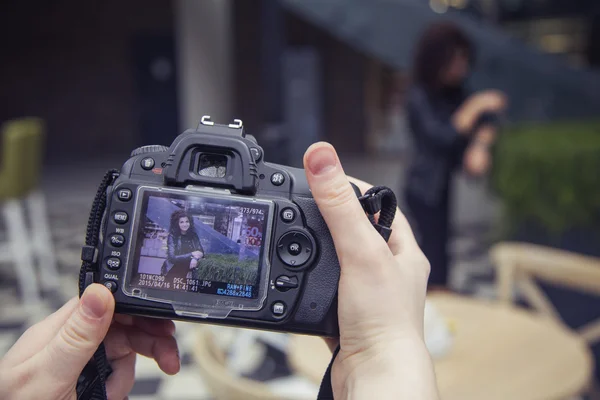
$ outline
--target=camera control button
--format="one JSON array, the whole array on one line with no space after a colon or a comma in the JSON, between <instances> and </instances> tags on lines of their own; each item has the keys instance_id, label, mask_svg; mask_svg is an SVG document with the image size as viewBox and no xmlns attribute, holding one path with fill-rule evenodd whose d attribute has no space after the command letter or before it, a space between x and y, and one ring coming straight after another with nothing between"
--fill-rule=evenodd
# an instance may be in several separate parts
<instances>
[{"instance_id":1,"label":"camera control button","mask_svg":"<svg viewBox=\"0 0 600 400\"><path fill-rule=\"evenodd\" d=\"M272 184L276 186L280 186L284 183L285 179L285 177L282 173L278 172L272 174L270 179Z\"/></svg>"},{"instance_id":2,"label":"camera control button","mask_svg":"<svg viewBox=\"0 0 600 400\"><path fill-rule=\"evenodd\" d=\"M284 208L281 213L281 217L284 222L289 223L293 222L295 218L296 214L294 210L294 209L287 207L289 208Z\"/></svg>"},{"instance_id":3,"label":"camera control button","mask_svg":"<svg viewBox=\"0 0 600 400\"><path fill-rule=\"evenodd\" d=\"M125 241L125 239L123 235L119 234L112 234L110 237L110 242L112 246L116 247L120 247L124 245Z\"/></svg>"},{"instance_id":4,"label":"camera control button","mask_svg":"<svg viewBox=\"0 0 600 400\"><path fill-rule=\"evenodd\" d=\"M165 152L169 150L170 149L166 146L160 145L147 145L135 149L131 152L130 157L134 157L138 155L143 154L161 152Z\"/></svg>"},{"instance_id":5,"label":"camera control button","mask_svg":"<svg viewBox=\"0 0 600 400\"><path fill-rule=\"evenodd\" d=\"M141 160L141 167L145 170L150 170L154 167L155 163L154 159L150 157L147 157Z\"/></svg>"},{"instance_id":6,"label":"camera control button","mask_svg":"<svg viewBox=\"0 0 600 400\"><path fill-rule=\"evenodd\" d=\"M102 284L112 292L110 293L115 293L117 289L117 283L114 281L109 281L111 280L103 282L105 283Z\"/></svg>"},{"instance_id":7,"label":"camera control button","mask_svg":"<svg viewBox=\"0 0 600 400\"><path fill-rule=\"evenodd\" d=\"M275 288L280 291L284 292L290 289L293 289L298 287L298 281L296 277L294 276L290 277L285 275L282 275L277 278L275 282Z\"/></svg>"},{"instance_id":8,"label":"camera control button","mask_svg":"<svg viewBox=\"0 0 600 400\"><path fill-rule=\"evenodd\" d=\"M312 245L311 241L307 235L301 232L296 231L292 231L283 235L279 240L277 246L277 251L280 259L287 265L291 267L299 267L306 263L311 258L312 252Z\"/></svg>"},{"instance_id":9,"label":"camera control button","mask_svg":"<svg viewBox=\"0 0 600 400\"><path fill-rule=\"evenodd\" d=\"M117 194L118 199L124 202L128 201L131 199L132 195L132 193L130 189L120 189Z\"/></svg>"},{"instance_id":10,"label":"camera control button","mask_svg":"<svg viewBox=\"0 0 600 400\"><path fill-rule=\"evenodd\" d=\"M128 220L128 215L126 212L122 211L117 211L113 216L114 221L118 224L125 224Z\"/></svg>"},{"instance_id":11,"label":"camera control button","mask_svg":"<svg viewBox=\"0 0 600 400\"><path fill-rule=\"evenodd\" d=\"M285 314L286 310L286 305L282 302L276 302L272 304L272 311L273 315L277 317L281 317Z\"/></svg>"},{"instance_id":12,"label":"camera control button","mask_svg":"<svg viewBox=\"0 0 600 400\"><path fill-rule=\"evenodd\" d=\"M262 158L262 152L259 148L253 147L250 150L253 158L255 162L259 162Z\"/></svg>"},{"instance_id":13,"label":"camera control button","mask_svg":"<svg viewBox=\"0 0 600 400\"><path fill-rule=\"evenodd\" d=\"M302 247L299 243L295 242L293 242L288 245L288 251L291 255L296 256L300 254L302 249Z\"/></svg>"},{"instance_id":14,"label":"camera control button","mask_svg":"<svg viewBox=\"0 0 600 400\"><path fill-rule=\"evenodd\" d=\"M111 257L106 260L106 264L108 268L112 270L116 270L120 268L121 262L121 261L119 258L115 257Z\"/></svg>"}]
</instances>

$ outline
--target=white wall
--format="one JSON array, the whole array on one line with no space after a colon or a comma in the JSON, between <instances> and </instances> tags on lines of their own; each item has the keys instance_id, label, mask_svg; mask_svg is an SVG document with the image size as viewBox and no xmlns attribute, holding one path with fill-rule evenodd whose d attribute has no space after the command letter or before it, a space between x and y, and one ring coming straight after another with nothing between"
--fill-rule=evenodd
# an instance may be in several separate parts
<instances>
[{"instance_id":1,"label":"white wall","mask_svg":"<svg viewBox=\"0 0 600 400\"><path fill-rule=\"evenodd\" d=\"M178 90L181 128L184 129L196 127L202 115L210 115L215 123L228 123L236 117L232 113L232 55L231 0L175 0L175 22L178 70Z\"/></svg>"}]
</instances>

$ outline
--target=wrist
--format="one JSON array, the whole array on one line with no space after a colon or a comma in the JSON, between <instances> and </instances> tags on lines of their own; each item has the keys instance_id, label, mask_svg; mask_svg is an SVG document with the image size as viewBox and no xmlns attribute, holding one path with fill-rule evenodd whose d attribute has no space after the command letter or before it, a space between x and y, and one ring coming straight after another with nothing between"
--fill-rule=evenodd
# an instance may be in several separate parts
<instances>
[{"instance_id":1,"label":"wrist","mask_svg":"<svg viewBox=\"0 0 600 400\"><path fill-rule=\"evenodd\" d=\"M30 398L25 395L25 393L27 386L27 382L32 378L32 374L29 371L29 369L19 368L19 367L6 369L0 368L0 399L11 400Z\"/></svg>"},{"instance_id":2,"label":"wrist","mask_svg":"<svg viewBox=\"0 0 600 400\"><path fill-rule=\"evenodd\" d=\"M469 123L469 119L467 115L464 115L467 113L461 113L456 116L453 120L453 124L457 132L461 135L465 136L469 134L471 129L471 124Z\"/></svg>"},{"instance_id":3,"label":"wrist","mask_svg":"<svg viewBox=\"0 0 600 400\"><path fill-rule=\"evenodd\" d=\"M415 338L404 338L396 342L387 344L379 343L376 348L367 349L361 360L353 360L354 364L345 381L343 399L353 399L374 398L381 399L416 398L426 400L439 400L433 363L423 340L415 334Z\"/></svg>"},{"instance_id":4,"label":"wrist","mask_svg":"<svg viewBox=\"0 0 600 400\"><path fill-rule=\"evenodd\" d=\"M489 141L485 140L481 140L477 139L472 142L472 146L480 150L486 151L486 152L490 149L491 145L491 144Z\"/></svg>"}]
</instances>

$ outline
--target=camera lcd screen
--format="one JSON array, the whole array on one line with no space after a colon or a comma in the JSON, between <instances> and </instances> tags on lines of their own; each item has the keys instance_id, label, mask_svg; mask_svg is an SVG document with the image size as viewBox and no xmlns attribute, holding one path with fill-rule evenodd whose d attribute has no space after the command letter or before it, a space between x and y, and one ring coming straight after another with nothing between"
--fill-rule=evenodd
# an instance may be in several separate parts
<instances>
[{"instance_id":1,"label":"camera lcd screen","mask_svg":"<svg viewBox=\"0 0 600 400\"><path fill-rule=\"evenodd\" d=\"M257 299L263 261L270 204L232 198L201 195L146 191L143 195L133 259L129 280L131 287L207 294L252 299Z\"/></svg>"}]
</instances>

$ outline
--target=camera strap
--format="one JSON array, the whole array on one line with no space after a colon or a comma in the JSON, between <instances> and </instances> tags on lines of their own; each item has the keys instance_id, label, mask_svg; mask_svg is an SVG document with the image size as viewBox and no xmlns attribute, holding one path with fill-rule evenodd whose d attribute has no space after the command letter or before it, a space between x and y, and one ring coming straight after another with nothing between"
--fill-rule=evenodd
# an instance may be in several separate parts
<instances>
[{"instance_id":1,"label":"camera strap","mask_svg":"<svg viewBox=\"0 0 600 400\"><path fill-rule=\"evenodd\" d=\"M85 241L81 254L82 264L79 276L79 296L81 297L86 287L94 282L94 273L98 272L97 248L105 209L107 200L107 189L114 181L118 175L118 170L109 170L102 179L93 202L88 222ZM101 343L93 357L88 363L79 377L76 387L77 400L107 400L106 387L106 381L112 372L112 370L108 361L103 343Z\"/></svg>"},{"instance_id":2,"label":"camera strap","mask_svg":"<svg viewBox=\"0 0 600 400\"><path fill-rule=\"evenodd\" d=\"M395 216L397 208L397 200L395 195L392 190L384 186L378 186L370 189L363 195L359 197L359 201L371 223L375 229L384 239L387 243L392 232L391 226ZM340 350L339 343L332 355L332 358L321 382L317 400L334 400L331 378L331 372L333 364ZM376 213L380 213L376 222L375 218Z\"/></svg>"},{"instance_id":3,"label":"camera strap","mask_svg":"<svg viewBox=\"0 0 600 400\"><path fill-rule=\"evenodd\" d=\"M97 249L107 201L107 189L119 175L118 171L113 169L108 171L104 176L99 186L92 205L87 227L85 243L82 249L82 264L79 276L79 296L81 297L86 287L94 282L94 274L99 272ZM359 198L362 207L375 229L387 242L392 232L391 225L395 216L397 204L395 195L389 188L382 186L372 188ZM106 355L104 344L102 342L81 374L76 385L77 400L107 400L106 382L112 371ZM323 378L319 391L318 400L333 400L333 393L331 381L331 371L332 365L340 349L339 344L333 354L332 359ZM375 222L375 216L379 212L379 218Z\"/></svg>"}]
</instances>

